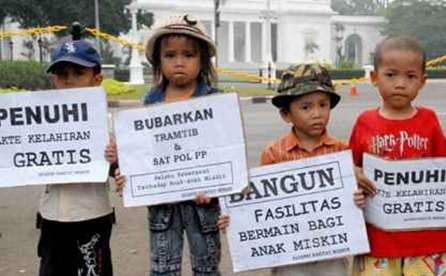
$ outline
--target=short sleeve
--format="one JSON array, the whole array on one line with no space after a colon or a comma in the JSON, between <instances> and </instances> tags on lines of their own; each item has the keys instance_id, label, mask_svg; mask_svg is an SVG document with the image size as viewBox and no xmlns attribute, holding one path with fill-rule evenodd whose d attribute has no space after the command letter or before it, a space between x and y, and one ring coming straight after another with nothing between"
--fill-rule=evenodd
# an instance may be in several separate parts
<instances>
[{"instance_id":1,"label":"short sleeve","mask_svg":"<svg viewBox=\"0 0 446 276\"><path fill-rule=\"evenodd\" d=\"M433 147L432 151L432 155L435 157L446 157L446 142L443 131L440 124L437 116L433 112L433 117L432 122L433 120L432 141L432 147Z\"/></svg>"},{"instance_id":2,"label":"short sleeve","mask_svg":"<svg viewBox=\"0 0 446 276\"><path fill-rule=\"evenodd\" d=\"M353 128L350 138L349 142L349 146L352 151L353 159L354 164L357 166L362 167L363 151L361 144L360 127L360 126L357 120Z\"/></svg>"}]
</instances>

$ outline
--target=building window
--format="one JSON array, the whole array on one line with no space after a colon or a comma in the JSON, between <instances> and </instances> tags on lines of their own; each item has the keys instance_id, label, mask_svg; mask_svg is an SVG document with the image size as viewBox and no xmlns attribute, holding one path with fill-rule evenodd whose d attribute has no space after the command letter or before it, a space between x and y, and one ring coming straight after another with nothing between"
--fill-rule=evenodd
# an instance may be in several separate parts
<instances>
[{"instance_id":1,"label":"building window","mask_svg":"<svg viewBox=\"0 0 446 276\"><path fill-rule=\"evenodd\" d=\"M257 22L253 22L252 24L251 22L251 47L252 53L251 51L252 61L254 62L258 62L258 63L262 62L262 43L263 39L262 34L262 23Z\"/></svg>"},{"instance_id":2,"label":"building window","mask_svg":"<svg viewBox=\"0 0 446 276\"><path fill-rule=\"evenodd\" d=\"M317 53L319 49L319 45L317 43L317 32L314 30L305 30L303 35L304 39L304 49L303 49L305 57L305 60L311 60L316 59Z\"/></svg>"},{"instance_id":3,"label":"building window","mask_svg":"<svg viewBox=\"0 0 446 276\"><path fill-rule=\"evenodd\" d=\"M234 58L236 62L244 62L245 60L246 35L245 32L245 22L234 22L234 51Z\"/></svg>"},{"instance_id":4,"label":"building window","mask_svg":"<svg viewBox=\"0 0 446 276\"><path fill-rule=\"evenodd\" d=\"M362 66L362 40L360 36L356 34L351 34L353 35L349 35L345 41L345 55L347 60L355 65Z\"/></svg>"}]
</instances>

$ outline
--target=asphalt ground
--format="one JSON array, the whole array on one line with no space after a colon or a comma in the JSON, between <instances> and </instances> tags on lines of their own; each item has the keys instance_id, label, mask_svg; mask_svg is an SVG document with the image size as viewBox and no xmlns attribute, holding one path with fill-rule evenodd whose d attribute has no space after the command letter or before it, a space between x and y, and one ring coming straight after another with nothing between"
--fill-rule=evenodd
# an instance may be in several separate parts
<instances>
[{"instance_id":1,"label":"asphalt ground","mask_svg":"<svg viewBox=\"0 0 446 276\"><path fill-rule=\"evenodd\" d=\"M18 188L0 188L0 276L37 275L39 258L37 258L36 247L40 233L35 227L35 216L41 187L20 187ZM110 193L117 215L117 222L113 230L111 242L115 276L137 276L148 275L149 267L148 236L146 214L146 208L123 208L121 202L112 189ZM289 127L282 122L278 113L269 101L262 103L253 103L253 98L242 99L242 109L246 132L249 167L257 166L262 148L269 142L289 132ZM342 99L340 103L332 112L329 128L330 133L339 138L347 140L352 126L357 115L366 108L371 108L379 105L379 98L373 87L368 84L360 84L358 88L358 96L350 96L348 87L343 87L339 89ZM433 81L428 83L417 99L417 104L431 106L437 113L443 128L446 128L446 81ZM223 253L220 268L223 275L233 275L230 257L225 236L222 234ZM270 275L269 270L259 270L236 274L246 276L265 276ZM184 258L183 275L191 275L187 248L185 248ZM110 112L115 112L117 108L111 108Z\"/></svg>"}]
</instances>

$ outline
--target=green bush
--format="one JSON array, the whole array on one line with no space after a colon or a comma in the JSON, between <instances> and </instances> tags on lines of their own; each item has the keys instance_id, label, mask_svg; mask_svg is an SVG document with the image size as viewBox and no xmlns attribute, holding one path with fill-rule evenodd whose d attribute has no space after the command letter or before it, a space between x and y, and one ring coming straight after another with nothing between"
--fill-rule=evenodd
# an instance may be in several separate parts
<instances>
[{"instance_id":1,"label":"green bush","mask_svg":"<svg viewBox=\"0 0 446 276\"><path fill-rule=\"evenodd\" d=\"M5 89L14 88L20 90L42 90L51 88L51 84L48 76L45 71L47 64L42 64L37 62L31 61L0 61L0 88Z\"/></svg>"},{"instance_id":2,"label":"green bush","mask_svg":"<svg viewBox=\"0 0 446 276\"><path fill-rule=\"evenodd\" d=\"M130 86L116 80L112 79L105 79L102 83L102 85L106 91L108 96L109 95L114 95L112 96L131 94L136 92L136 89Z\"/></svg>"},{"instance_id":3,"label":"green bush","mask_svg":"<svg viewBox=\"0 0 446 276\"><path fill-rule=\"evenodd\" d=\"M428 77L428 78L432 79L439 78L446 78L446 67L440 67L438 68L434 68L428 69L427 68L426 73Z\"/></svg>"}]
</instances>

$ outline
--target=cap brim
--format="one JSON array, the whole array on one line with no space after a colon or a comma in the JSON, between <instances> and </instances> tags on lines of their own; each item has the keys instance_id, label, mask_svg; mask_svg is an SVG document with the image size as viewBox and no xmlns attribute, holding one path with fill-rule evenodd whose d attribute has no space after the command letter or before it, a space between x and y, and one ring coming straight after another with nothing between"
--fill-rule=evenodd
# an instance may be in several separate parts
<instances>
[{"instance_id":1,"label":"cap brim","mask_svg":"<svg viewBox=\"0 0 446 276\"><path fill-rule=\"evenodd\" d=\"M162 29L155 31L155 32L148 40L146 44L145 50L145 54L148 61L152 63L153 61L153 52L155 44L158 38L159 38L164 35L171 34L181 34L196 38L206 42L208 46L210 58L211 57L215 56L216 52L216 49L214 43L210 38L203 34L199 34L195 32L185 29Z\"/></svg>"},{"instance_id":2,"label":"cap brim","mask_svg":"<svg viewBox=\"0 0 446 276\"><path fill-rule=\"evenodd\" d=\"M90 68L94 67L99 64L97 64L92 62L90 62L71 56L66 56L68 57L63 57L56 60L51 63L48 67L46 71L47 73L51 73L54 69L54 66L58 63L63 62L67 62L79 65L84 67L88 67Z\"/></svg>"},{"instance_id":3,"label":"cap brim","mask_svg":"<svg viewBox=\"0 0 446 276\"><path fill-rule=\"evenodd\" d=\"M329 92L324 90L318 90L310 92L300 94L298 95L277 95L272 98L272 104L278 108L282 108L288 106L289 103L297 97L305 95L309 93L316 92L318 91L327 93L330 97L330 108L334 108L339 102L340 101L340 97L337 93L333 92Z\"/></svg>"}]
</instances>

